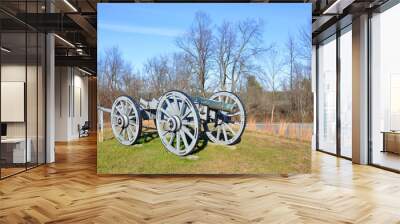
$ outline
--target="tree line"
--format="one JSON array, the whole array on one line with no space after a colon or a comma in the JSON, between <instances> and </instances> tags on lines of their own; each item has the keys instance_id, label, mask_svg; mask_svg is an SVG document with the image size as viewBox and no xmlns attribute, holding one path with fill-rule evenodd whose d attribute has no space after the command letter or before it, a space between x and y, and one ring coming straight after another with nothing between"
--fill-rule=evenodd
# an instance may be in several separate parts
<instances>
[{"instance_id":1,"label":"tree line","mask_svg":"<svg viewBox=\"0 0 400 224\"><path fill-rule=\"evenodd\" d=\"M197 12L190 28L175 40L178 51L163 55L156 55L145 62L142 70L135 69L130 62L123 58L121 50L116 46L101 52L98 62L98 101L100 105L110 107L113 101L118 95L125 94L133 97L146 99L157 98L167 91L173 89L181 90L191 95L208 97L214 92L221 90L231 91L239 95L245 104L249 117L257 121L267 121L272 123L281 121L290 122L311 122L313 117L313 96L311 90L311 35L308 26L302 27L295 33L289 34L284 46L264 43L264 22L259 19L245 19L237 22L225 21L220 24L213 24L209 15L203 12Z\"/></svg>"}]
</instances>

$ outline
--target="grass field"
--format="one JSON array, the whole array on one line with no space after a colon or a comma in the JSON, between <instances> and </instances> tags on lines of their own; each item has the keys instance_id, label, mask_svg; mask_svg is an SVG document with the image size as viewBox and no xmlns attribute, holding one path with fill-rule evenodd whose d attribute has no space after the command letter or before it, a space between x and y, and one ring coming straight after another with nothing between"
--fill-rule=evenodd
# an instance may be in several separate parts
<instances>
[{"instance_id":1,"label":"grass field","mask_svg":"<svg viewBox=\"0 0 400 224\"><path fill-rule=\"evenodd\" d=\"M97 170L99 174L281 174L304 173L310 172L311 152L310 147L310 143L296 141L269 135L261 132L246 131L240 143L234 146L226 146L216 145L203 140L199 141L199 150L189 157L179 157L167 151L162 144L156 133L147 133L142 137L138 143L132 146L124 146L120 144L114 139L106 140L98 144L97 165Z\"/></svg>"}]
</instances>

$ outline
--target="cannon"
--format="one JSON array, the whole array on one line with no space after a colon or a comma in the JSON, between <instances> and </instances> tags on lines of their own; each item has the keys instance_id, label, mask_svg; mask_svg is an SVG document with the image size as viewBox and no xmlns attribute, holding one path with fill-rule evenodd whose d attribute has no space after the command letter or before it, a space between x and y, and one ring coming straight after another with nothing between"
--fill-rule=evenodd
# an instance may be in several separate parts
<instances>
[{"instance_id":1,"label":"cannon","mask_svg":"<svg viewBox=\"0 0 400 224\"><path fill-rule=\"evenodd\" d=\"M116 139L123 145L133 145L141 135L143 126L143 120L154 120L158 135L166 149L172 153L179 156L186 156L194 151L199 140L201 133L205 133L208 139L213 143L227 145L232 145L239 142L246 126L246 113L245 108L240 98L231 92L221 91L214 94L208 99L203 97L191 97L183 92L174 90L166 93L157 100L148 101L141 99L137 102L132 97L126 96L120 96L114 102L111 109L111 124L113 133Z\"/></svg>"}]
</instances>

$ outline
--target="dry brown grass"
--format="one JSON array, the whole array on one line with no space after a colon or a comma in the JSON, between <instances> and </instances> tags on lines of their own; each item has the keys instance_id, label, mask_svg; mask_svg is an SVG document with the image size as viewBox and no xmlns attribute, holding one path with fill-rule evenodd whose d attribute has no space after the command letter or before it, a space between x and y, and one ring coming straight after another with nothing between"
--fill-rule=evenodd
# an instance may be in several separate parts
<instances>
[{"instance_id":1,"label":"dry brown grass","mask_svg":"<svg viewBox=\"0 0 400 224\"><path fill-rule=\"evenodd\" d=\"M264 122L258 122L254 119L250 118L248 121L246 128L248 130L261 132L266 133L270 135L276 136L303 141L307 142L311 142L313 132L312 128L307 127L305 126L311 124L300 124L290 123L283 121L278 122L280 123L271 123L267 120ZM262 123L263 127L257 127L257 123L261 125Z\"/></svg>"}]
</instances>

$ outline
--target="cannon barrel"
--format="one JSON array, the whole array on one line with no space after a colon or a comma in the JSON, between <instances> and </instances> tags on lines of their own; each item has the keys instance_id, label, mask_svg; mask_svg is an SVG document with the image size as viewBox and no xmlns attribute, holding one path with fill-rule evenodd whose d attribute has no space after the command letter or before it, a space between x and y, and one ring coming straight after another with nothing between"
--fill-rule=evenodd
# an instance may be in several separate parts
<instances>
[{"instance_id":1,"label":"cannon barrel","mask_svg":"<svg viewBox=\"0 0 400 224\"><path fill-rule=\"evenodd\" d=\"M200 97L193 97L192 99L194 102L199 104L205 106L209 107L210 109L226 111L227 112L233 112L235 105L215 100L211 100L206 98Z\"/></svg>"}]
</instances>

